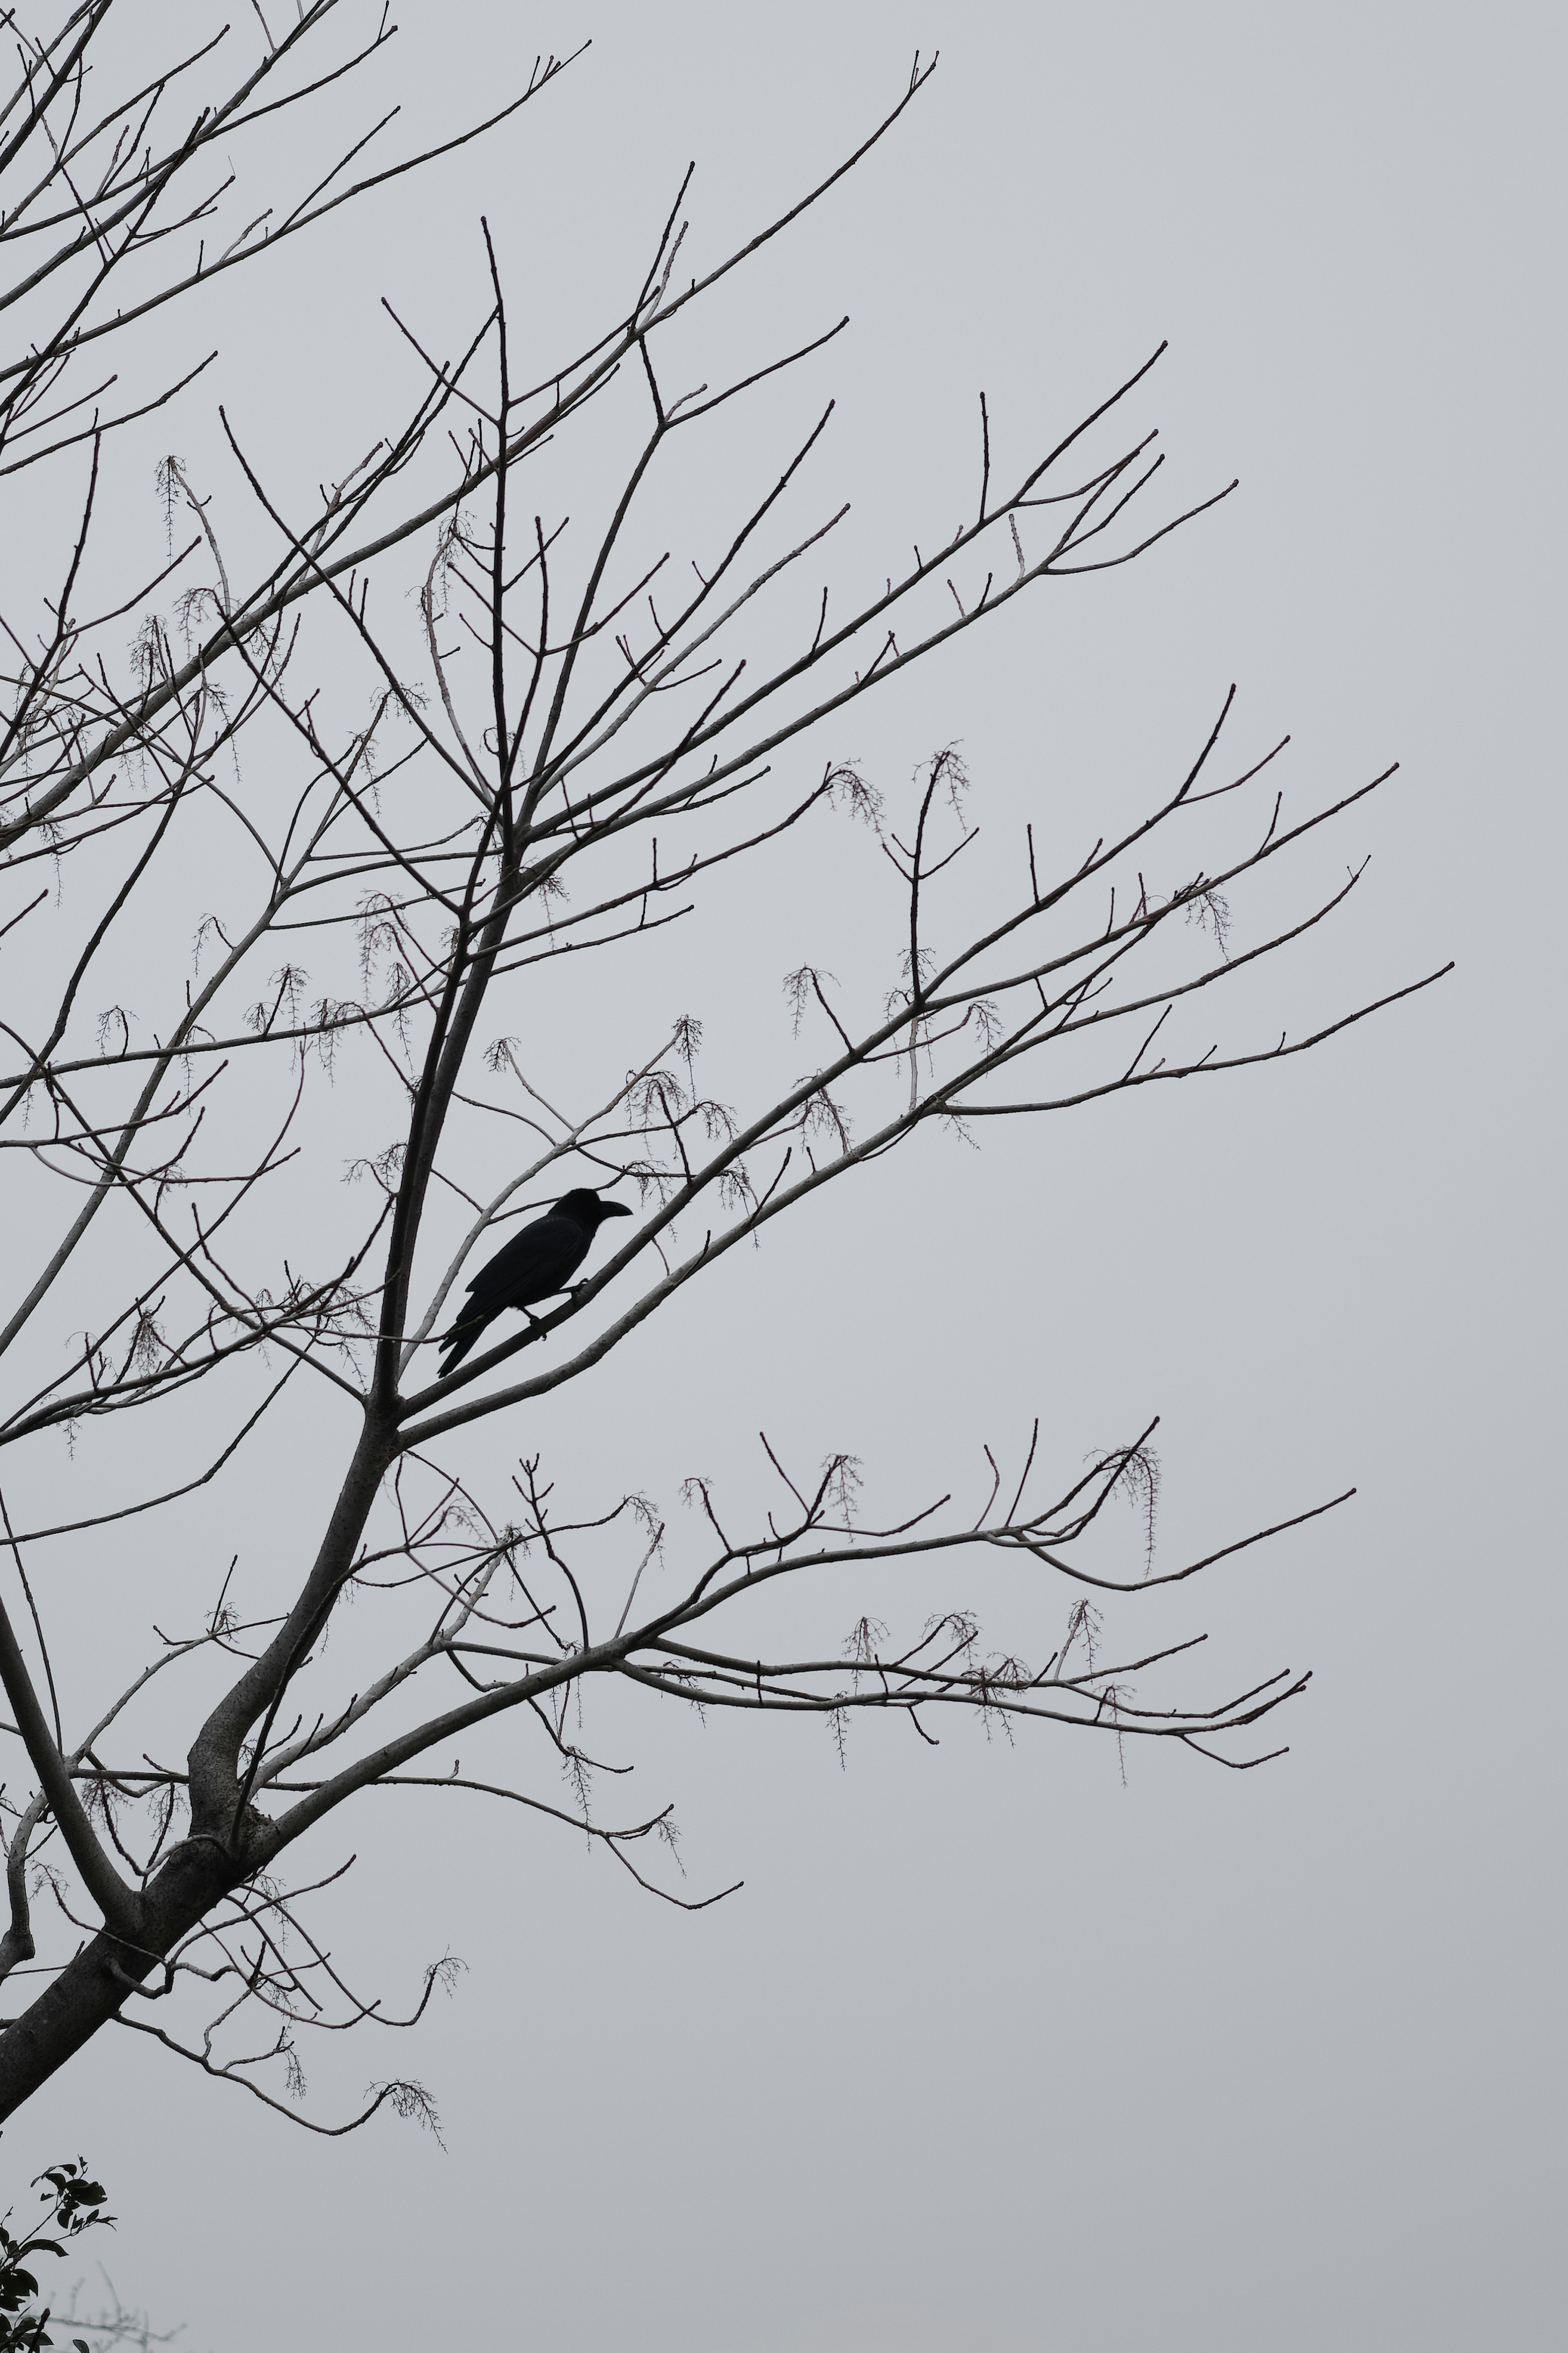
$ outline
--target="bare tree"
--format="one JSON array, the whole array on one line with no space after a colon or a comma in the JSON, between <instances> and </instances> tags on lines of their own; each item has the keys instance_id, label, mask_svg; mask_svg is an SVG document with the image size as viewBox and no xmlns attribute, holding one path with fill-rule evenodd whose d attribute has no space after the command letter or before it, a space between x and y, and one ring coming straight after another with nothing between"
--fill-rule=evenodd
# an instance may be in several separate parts
<instances>
[{"instance_id":1,"label":"bare tree","mask_svg":"<svg viewBox=\"0 0 1568 2353\"><path fill-rule=\"evenodd\" d=\"M1278 1531L1253 1532L1171 1571L1108 1557L1101 1534L1116 1494L1154 1510L1150 1431L1053 1479L1024 1432L964 1507L950 1493L867 1521L847 1455L805 1472L764 1439L776 1506L741 1527L700 1479L682 1541L640 1494L561 1506L536 1452L492 1496L449 1459L454 1434L580 1383L684 1289L808 1198L931 1128L1028 1116L1302 1052L1378 1008L1362 1003L1264 1045L1163 1047L1193 1015L1341 905L1356 876L1239 944L1230 920L1246 887L1385 780L1288 818L1271 750L1221 765L1230 699L1139 820L1047 872L1026 836L1011 888L979 927L952 923L941 877L974 838L962 759L940 749L898 807L831 744L838 714L1039 586L1128 563L1215 501L1139 520L1161 464L1147 429L1119 428L1153 360L1026 461L1005 471L980 399L973 500L863 596L832 592L817 569L847 508L805 502L830 409L801 427L719 543L675 550L656 527L658 486L717 414L822 348L845 322L721 384L677 389L711 292L860 163L918 96L926 67L859 149L794 207L700 275L684 269L686 181L597 343L545 368L519 369L502 266L483 230L491 300L454 358L390 312L416 383L402 423L302 512L223 417L243 518L172 457L162 482L180 538L144 585L81 619L115 424L65 379L105 337L347 200L336 183L107 309L108 281L220 233L198 174L212 137L341 80L384 36L302 66L335 6L321 0L181 140L153 131L214 47L95 104L89 66L113 28L102 0L22 45L0 156L20 332L0 381L0 466L73 469L78 498L47 587L12 619L0 784L6 955L27 968L8 996L0 1139L48 1242L12 1280L0 1351L21 1374L0 1414L5 1448L71 1446L91 1512L0 1512L9 1564L0 1669L32 1786L7 1799L9 1914L0 1968L43 1982L0 2037L0 2115L114 2021L296 2116L302 2030L412 2023L455 1964L437 1961L403 2021L348 1987L311 1925L309 1831L367 1791L479 1792L576 1825L654 1894L700 1907L642 1859L674 1842L668 1810L606 1827L592 1810L582 1695L628 1684L677 1704L826 1718L892 1713L927 1738L945 1710L1182 1745L1236 1767L1263 1761L1245 1736L1305 1686L1302 1673L1185 1697L1142 1680L1200 1641L1113 1648L1093 1598L1177 1582ZM699 1020L647 1013L623 960L766 857L790 829L860 822L886 852L887 976L868 1003L810 964L788 976L782 1050L810 1067L731 1108L704 1090ZM339 1485L297 1557L271 1556L245 1609L229 1578L184 1636L150 1628L145 1663L67 1725L37 1571L68 1535L109 1547L269 1442L279 1398L310 1383L342 1445ZM626 1240L555 1306L440 1378L432 1356L465 1271L522 1207L584 1183L627 1188L639 1207ZM864 1601L877 1573L947 1553L1024 1560L1071 1603L1031 1665L956 1605L890 1631ZM595 955L619 960L614 1002L563 1102L527 1040ZM352 1056L362 1219L347 1248L312 1262L334 1147L320 1114L324 1082ZM437 1769L498 1717L531 1725L557 1803L506 1768ZM91 1472L94 1439L132 1412L166 1473L119 1500ZM773 1604L799 1586L829 1614L803 1654ZM347 2130L383 2105L435 2121L427 2094L401 2077L377 2084ZM124 969L165 996L153 1011L100 1000ZM167 980L157 944L195 939L194 977ZM508 1137L506 1181L476 1194L491 1133ZM416 554L417 597L401 611L381 584ZM33 1910L47 1891L58 1957L39 1960ZM325 1640L355 1597L350 1659Z\"/></svg>"}]
</instances>

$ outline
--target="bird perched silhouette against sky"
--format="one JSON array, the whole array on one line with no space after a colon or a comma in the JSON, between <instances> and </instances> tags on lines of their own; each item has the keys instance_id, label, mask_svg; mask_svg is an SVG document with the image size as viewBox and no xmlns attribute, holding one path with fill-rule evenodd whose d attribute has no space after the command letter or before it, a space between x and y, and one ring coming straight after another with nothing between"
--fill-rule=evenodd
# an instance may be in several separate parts
<instances>
[{"instance_id":1,"label":"bird perched silhouette against sky","mask_svg":"<svg viewBox=\"0 0 1568 2353\"><path fill-rule=\"evenodd\" d=\"M585 1258L599 1225L607 1218L631 1215L624 1204L601 1199L592 1188L577 1188L567 1193L541 1217L521 1229L467 1284L469 1301L441 1344L445 1352L439 1369L443 1378L468 1355L488 1325L509 1308L526 1312L531 1304L565 1290Z\"/></svg>"}]
</instances>

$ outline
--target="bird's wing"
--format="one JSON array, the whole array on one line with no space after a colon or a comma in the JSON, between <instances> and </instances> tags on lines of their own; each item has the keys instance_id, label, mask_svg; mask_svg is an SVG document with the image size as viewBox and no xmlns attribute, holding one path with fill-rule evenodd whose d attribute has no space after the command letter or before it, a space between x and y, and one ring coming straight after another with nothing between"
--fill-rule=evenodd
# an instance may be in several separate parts
<instances>
[{"instance_id":1,"label":"bird's wing","mask_svg":"<svg viewBox=\"0 0 1568 2353\"><path fill-rule=\"evenodd\" d=\"M563 1289L584 1259L592 1238L574 1219L547 1215L521 1229L483 1267L468 1286L478 1306L491 1314L509 1305L530 1303Z\"/></svg>"}]
</instances>

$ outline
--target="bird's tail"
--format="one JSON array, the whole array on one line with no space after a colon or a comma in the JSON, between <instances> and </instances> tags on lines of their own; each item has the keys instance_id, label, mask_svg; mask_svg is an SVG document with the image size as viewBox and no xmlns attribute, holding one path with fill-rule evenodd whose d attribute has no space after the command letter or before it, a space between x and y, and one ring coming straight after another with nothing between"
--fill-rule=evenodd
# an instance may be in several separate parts
<instances>
[{"instance_id":1,"label":"bird's tail","mask_svg":"<svg viewBox=\"0 0 1568 2353\"><path fill-rule=\"evenodd\" d=\"M444 1378L455 1369L473 1348L490 1319L487 1316L476 1314L471 1310L452 1327L442 1344L445 1352L440 1363L438 1377Z\"/></svg>"}]
</instances>

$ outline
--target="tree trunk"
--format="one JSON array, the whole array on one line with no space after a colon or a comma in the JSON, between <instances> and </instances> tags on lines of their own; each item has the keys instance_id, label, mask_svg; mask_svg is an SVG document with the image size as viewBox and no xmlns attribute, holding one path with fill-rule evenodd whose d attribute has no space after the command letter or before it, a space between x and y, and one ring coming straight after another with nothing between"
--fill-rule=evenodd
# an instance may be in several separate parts
<instances>
[{"instance_id":1,"label":"tree trunk","mask_svg":"<svg viewBox=\"0 0 1568 2353\"><path fill-rule=\"evenodd\" d=\"M0 2120L9 2116L119 2010L130 1993L244 1874L217 1845L204 1839L177 1846L144 1893L142 1940L134 1947L103 1930L91 1938L31 2005L0 2034Z\"/></svg>"},{"instance_id":2,"label":"tree trunk","mask_svg":"<svg viewBox=\"0 0 1568 2353\"><path fill-rule=\"evenodd\" d=\"M188 1758L193 1834L174 1849L142 1894L140 1928L134 1944L105 1928L91 1938L20 2017L0 2032L0 2121L8 2116L120 2010L127 1997L229 1891L264 1867L277 1848L268 1820L247 1805L243 1825L235 1819L242 1797L237 1763L242 1744L317 1639L351 1566L384 1472L394 1453L385 1427L368 1416L310 1578L298 1604L262 1657L249 1667L205 1724Z\"/></svg>"}]
</instances>

